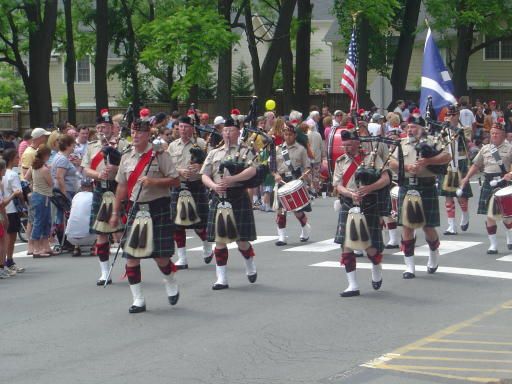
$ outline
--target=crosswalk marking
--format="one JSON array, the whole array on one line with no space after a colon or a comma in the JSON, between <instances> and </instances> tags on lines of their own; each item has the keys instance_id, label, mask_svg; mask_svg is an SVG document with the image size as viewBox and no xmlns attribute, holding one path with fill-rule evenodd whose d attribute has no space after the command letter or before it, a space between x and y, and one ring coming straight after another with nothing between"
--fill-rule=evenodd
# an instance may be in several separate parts
<instances>
[{"instance_id":1,"label":"crosswalk marking","mask_svg":"<svg viewBox=\"0 0 512 384\"><path fill-rule=\"evenodd\" d=\"M288 252L328 252L334 250L340 250L340 245L334 243L334 238L333 238L322 241L313 243L306 243L306 245L298 246L282 250Z\"/></svg>"},{"instance_id":2,"label":"crosswalk marking","mask_svg":"<svg viewBox=\"0 0 512 384\"><path fill-rule=\"evenodd\" d=\"M276 236L258 236L257 240L253 241L251 241L251 244L254 245L260 243L268 242L277 240L279 238ZM238 247L237 243L233 241L233 243L228 244L228 249L237 249ZM203 251L203 247L201 245L200 247L190 248L192 249L187 249L187 251Z\"/></svg>"},{"instance_id":3,"label":"crosswalk marking","mask_svg":"<svg viewBox=\"0 0 512 384\"><path fill-rule=\"evenodd\" d=\"M512 280L512 273L497 271L466 268L446 267L440 266L436 273L442 273L462 275L473 276L487 277ZM319 267L340 268L341 266L339 262L333 261L327 261L313 264L310 267ZM382 264L382 268L385 270L401 271L405 270L405 266L400 264ZM364 269L371 269L373 264L369 263L363 263L357 262L357 268ZM427 266L420 266L416 265L416 271L427 272Z\"/></svg>"},{"instance_id":4,"label":"crosswalk marking","mask_svg":"<svg viewBox=\"0 0 512 384\"><path fill-rule=\"evenodd\" d=\"M508 255L497 259L499 261L503 261L512 262L512 255Z\"/></svg>"},{"instance_id":5,"label":"crosswalk marking","mask_svg":"<svg viewBox=\"0 0 512 384\"><path fill-rule=\"evenodd\" d=\"M483 243L480 242L462 241L455 241L441 240L439 250L439 254L442 255L458 251L475 246ZM429 248L428 243L424 245L420 246L415 249L415 256L429 256ZM394 255L400 255L404 256L402 251L394 253Z\"/></svg>"}]
</instances>

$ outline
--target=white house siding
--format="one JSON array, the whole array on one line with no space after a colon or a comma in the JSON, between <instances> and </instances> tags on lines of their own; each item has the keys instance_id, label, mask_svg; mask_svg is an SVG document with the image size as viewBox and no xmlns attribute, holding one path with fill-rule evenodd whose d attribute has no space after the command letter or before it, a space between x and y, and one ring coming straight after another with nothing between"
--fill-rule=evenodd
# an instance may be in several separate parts
<instances>
[{"instance_id":1,"label":"white house siding","mask_svg":"<svg viewBox=\"0 0 512 384\"><path fill-rule=\"evenodd\" d=\"M334 20L312 20L311 50L312 54L310 64L311 71L322 80L323 83L330 84L332 76L331 55L331 48L323 39Z\"/></svg>"}]
</instances>

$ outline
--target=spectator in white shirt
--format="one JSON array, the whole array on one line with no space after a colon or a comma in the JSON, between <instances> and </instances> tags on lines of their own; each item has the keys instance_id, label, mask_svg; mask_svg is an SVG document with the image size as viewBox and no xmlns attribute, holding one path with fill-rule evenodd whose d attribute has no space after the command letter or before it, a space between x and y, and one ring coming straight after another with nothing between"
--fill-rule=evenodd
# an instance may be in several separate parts
<instances>
[{"instance_id":1,"label":"spectator in white shirt","mask_svg":"<svg viewBox=\"0 0 512 384\"><path fill-rule=\"evenodd\" d=\"M65 232L68 241L76 247L73 252L73 256L81 256L80 246L92 246L95 241L95 235L89 232L89 221L84 219L84 217L88 217L91 211L93 197L92 188L92 180L87 178L82 180L82 190L75 195L72 200L71 208Z\"/></svg>"}]
</instances>

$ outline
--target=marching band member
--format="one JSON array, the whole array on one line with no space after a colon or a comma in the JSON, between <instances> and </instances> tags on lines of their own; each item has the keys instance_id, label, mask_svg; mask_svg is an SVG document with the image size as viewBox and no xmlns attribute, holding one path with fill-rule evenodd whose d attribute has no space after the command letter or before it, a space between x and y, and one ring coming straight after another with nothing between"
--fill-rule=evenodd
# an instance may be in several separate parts
<instances>
[{"instance_id":1,"label":"marching band member","mask_svg":"<svg viewBox=\"0 0 512 384\"><path fill-rule=\"evenodd\" d=\"M179 294L178 286L175 277L176 268L171 259L174 251L173 228L171 223L170 188L179 186L178 172L168 152L153 148L150 142L150 124L148 120L139 120L134 122L131 130L132 146L130 150L123 155L116 177L117 187L113 211L109 221L112 227L116 227L119 223L120 210L123 200L129 200L131 214L128 218L127 226L129 235L123 246L123 257L127 259L125 268L133 298L133 304L129 309L129 313L137 313L146 311L145 299L142 292L140 258L153 258L164 275L164 282L169 304L174 305L178 302ZM145 219L139 219L139 213L142 218L146 214Z\"/></svg>"},{"instance_id":2,"label":"marching band member","mask_svg":"<svg viewBox=\"0 0 512 384\"><path fill-rule=\"evenodd\" d=\"M427 268L429 274L435 273L438 267L439 248L440 242L436 229L440 224L438 196L436 185L436 175L428 167L432 165L440 165L448 163L451 157L447 151L443 150L438 154L429 158L420 156L419 146L421 138L423 144L434 146L434 142L431 136L424 138L422 122L418 119L413 118L407 126L407 136L401 140L401 147L403 152L405 173L405 184L400 186L398 208L398 215L399 225L403 225L402 246L406 270L403 274L403 279L411 279L415 277L414 253L415 243L414 229L423 228L430 251ZM392 169L398 172L399 164L397 160L399 148L397 148L390 163Z\"/></svg>"},{"instance_id":3,"label":"marching band member","mask_svg":"<svg viewBox=\"0 0 512 384\"><path fill-rule=\"evenodd\" d=\"M490 243L487 254L498 254L497 245L496 233L497 231L496 218L489 215L488 210L492 211L494 207L489 207L491 198L494 192L495 184L494 180L499 181L505 179L497 185L509 184L512 175L510 172L512 160L512 145L505 140L506 136L504 128L501 124L494 124L491 129L490 144L484 145L473 160L473 164L470 168L467 174L461 181L460 189L465 187L473 175L480 171L484 172L485 179L480 194L478 209L477 214L487 214L486 223L486 227ZM503 222L507 230L507 245L509 250L512 250L512 220L504 218Z\"/></svg>"},{"instance_id":4,"label":"marching band member","mask_svg":"<svg viewBox=\"0 0 512 384\"><path fill-rule=\"evenodd\" d=\"M113 136L113 126L112 119L106 109L102 109L96 128L97 132L102 138L88 143L86 152L81 164L84 170L85 176L94 180L93 201L90 219L90 228L91 232L96 234L95 254L98 256L101 274L97 282L97 286L103 286L109 270L109 257L110 253L109 236L114 233L119 232L121 228L111 228L108 223L109 217L105 208L101 209L102 204L104 195L111 196L115 191L116 185L115 178L121 156L121 152L129 145L124 139L120 139L116 144L117 138Z\"/></svg>"},{"instance_id":5,"label":"marching band member","mask_svg":"<svg viewBox=\"0 0 512 384\"><path fill-rule=\"evenodd\" d=\"M368 257L372 263L372 286L376 291L382 286L382 252L384 247L380 225L380 216L379 191L390 183L389 172L381 172L377 179L365 185L358 186L359 182L356 173L360 165L369 166L373 160L373 166L382 168L383 162L381 158L377 156L372 160L370 156L365 156L360 147L359 137L357 132L347 130L341 132L342 144L345 153L337 159L333 176L333 184L341 197L341 208L338 221L335 243L341 244L342 252L340 262L345 268L349 284L348 288L339 295L343 297L359 296L360 292L356 277L356 258L354 252L355 247L366 250ZM350 216L357 216L358 219L348 222ZM355 205L359 206L359 211L354 210Z\"/></svg>"},{"instance_id":6,"label":"marching band member","mask_svg":"<svg viewBox=\"0 0 512 384\"><path fill-rule=\"evenodd\" d=\"M250 242L257 238L252 205L243 182L255 176L256 172L255 163L234 176L225 167L226 162L247 154L248 160L252 159L253 155L242 142L237 148L240 131L232 118L226 118L222 132L224 145L209 152L200 172L203 183L215 193L211 201L207 226L208 240L216 243L214 251L216 263L216 273L217 279L211 289L220 290L229 288L226 272L228 257L227 242L236 241L239 250L245 261L247 277L250 283L254 283L258 277L254 260L255 253Z\"/></svg>"},{"instance_id":7,"label":"marching band member","mask_svg":"<svg viewBox=\"0 0 512 384\"><path fill-rule=\"evenodd\" d=\"M307 171L310 167L310 161L308 157L307 152L303 145L298 144L296 141L297 134L295 129L291 124L287 124L284 129L284 143L277 148L276 156L277 170L274 174L276 183L287 182L297 179ZM310 204L298 211L294 211L295 216L301 225L300 241L305 242L309 240L311 230L311 226L308 222L306 212L312 212L311 206ZM286 212L280 203L276 218L278 236L278 240L275 244L279 246L287 245L286 238Z\"/></svg>"},{"instance_id":8,"label":"marching band member","mask_svg":"<svg viewBox=\"0 0 512 384\"><path fill-rule=\"evenodd\" d=\"M188 269L188 263L186 253L186 228L193 229L203 242L203 257L206 264L210 263L213 256L211 245L207 240L206 226L208 215L208 192L201 180L200 170L206 156L205 150L206 142L199 137L195 138L193 121L190 117L186 116L179 119L179 139L172 142L168 149L179 174L181 185L172 189L171 200L173 215L182 225L177 224L174 234L177 250L178 260L176 264L177 269ZM193 156L192 152L199 155Z\"/></svg>"},{"instance_id":9,"label":"marching band member","mask_svg":"<svg viewBox=\"0 0 512 384\"><path fill-rule=\"evenodd\" d=\"M450 123L451 131L460 130L458 136L448 147L450 153L452 157L447 175L443 175L440 179L439 185L440 189L440 196L445 196L445 205L448 224L448 229L442 234L447 235L457 235L455 220L455 214L456 208L454 199L457 198L462 214L460 225L461 231L467 231L469 224L468 199L473 196L470 184L467 183L459 196L456 195L456 190L459 186L459 175L463 177L467 174L469 166L467 152L467 144L471 139L471 127L462 127L459 120L460 112L456 106L452 105L448 109L446 116L447 121Z\"/></svg>"}]
</instances>

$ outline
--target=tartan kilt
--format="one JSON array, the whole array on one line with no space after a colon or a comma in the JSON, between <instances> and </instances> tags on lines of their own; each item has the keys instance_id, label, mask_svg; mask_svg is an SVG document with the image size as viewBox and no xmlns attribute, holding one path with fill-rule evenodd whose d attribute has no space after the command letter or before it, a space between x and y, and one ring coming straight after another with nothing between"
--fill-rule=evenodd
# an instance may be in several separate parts
<instances>
[{"instance_id":1,"label":"tartan kilt","mask_svg":"<svg viewBox=\"0 0 512 384\"><path fill-rule=\"evenodd\" d=\"M257 239L255 223L252 205L248 194L246 188L233 188L228 189L227 196L225 200L231 204L239 236L239 241L252 241ZM218 195L214 194L210 202L210 207L208 217L207 229L208 239L209 242L215 242L215 235L216 231L215 226L215 221L217 210L217 206L221 201Z\"/></svg>"},{"instance_id":2,"label":"tartan kilt","mask_svg":"<svg viewBox=\"0 0 512 384\"><path fill-rule=\"evenodd\" d=\"M442 189L443 184L445 175L441 175L439 178L439 195L449 197L457 197L456 192L449 192ZM468 171L468 159L458 159L458 168L460 172L462 178L464 178ZM462 197L469 198L473 197L472 189L471 188L470 183L467 183L463 190Z\"/></svg>"},{"instance_id":3,"label":"tartan kilt","mask_svg":"<svg viewBox=\"0 0 512 384\"><path fill-rule=\"evenodd\" d=\"M392 205L391 195L390 193L392 185L389 185L377 191L378 197L379 215L382 217L387 217L391 215Z\"/></svg>"},{"instance_id":4,"label":"tartan kilt","mask_svg":"<svg viewBox=\"0 0 512 384\"><path fill-rule=\"evenodd\" d=\"M380 210L378 196L377 194L372 194L367 196L363 201L361 205L361 209L364 214L368 225L369 233L371 240L371 247L375 248L380 254L384 249L384 243L382 235L382 229L380 223ZM338 222L334 242L341 245L343 247L345 239L346 224L349 210L353 207L352 200L347 198L341 198L341 208L338 217Z\"/></svg>"},{"instance_id":5,"label":"tartan kilt","mask_svg":"<svg viewBox=\"0 0 512 384\"><path fill-rule=\"evenodd\" d=\"M112 191L115 195L117 183L114 181L109 181L110 188L106 189L101 188L97 183L93 191L93 198L90 217L89 226L89 232L95 234L111 234L107 233L100 232L92 228L95 222L101 205L103 192Z\"/></svg>"},{"instance_id":6,"label":"tartan kilt","mask_svg":"<svg viewBox=\"0 0 512 384\"><path fill-rule=\"evenodd\" d=\"M402 207L405 195L408 190L416 190L420 193L425 217L426 227L436 227L440 226L440 215L437 185L433 184L434 185L420 186L401 185L399 189L398 210L398 225L403 226L401 217L402 213Z\"/></svg>"},{"instance_id":7,"label":"tartan kilt","mask_svg":"<svg viewBox=\"0 0 512 384\"><path fill-rule=\"evenodd\" d=\"M150 202L142 203L140 204L148 204L153 224L153 243L154 252L149 256L143 258L171 257L174 253L174 240L173 236L174 232L174 225L171 220L170 199L169 197L163 197ZM127 229L126 233L128 234L135 218L136 214L139 210L139 203L135 203L131 217L127 224ZM123 252L123 258L134 259L142 259L140 258L135 258ZM123 240L122 245L123 247L126 240L126 236Z\"/></svg>"},{"instance_id":8,"label":"tartan kilt","mask_svg":"<svg viewBox=\"0 0 512 384\"><path fill-rule=\"evenodd\" d=\"M190 182L186 183L188 189L191 193L196 205L198 215L201 221L195 224L186 227L177 225L174 227L178 228L201 229L206 227L208 219L209 208L208 193L207 189L201 181L194 182ZM182 188L173 188L171 192L171 216L173 224L176 218L177 210L177 203L181 189Z\"/></svg>"}]
</instances>

